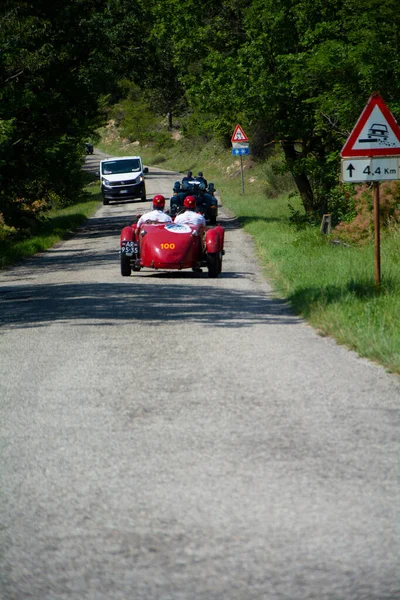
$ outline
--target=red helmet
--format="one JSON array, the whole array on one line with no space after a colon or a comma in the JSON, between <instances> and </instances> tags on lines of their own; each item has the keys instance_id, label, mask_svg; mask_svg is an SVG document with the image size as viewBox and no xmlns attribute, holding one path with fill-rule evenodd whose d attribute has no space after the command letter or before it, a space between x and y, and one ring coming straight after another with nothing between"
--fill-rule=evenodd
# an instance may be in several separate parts
<instances>
[{"instance_id":1,"label":"red helmet","mask_svg":"<svg viewBox=\"0 0 400 600\"><path fill-rule=\"evenodd\" d=\"M193 196L188 195L184 200L184 206L187 208L192 209L192 210L196 208L196 198Z\"/></svg>"},{"instance_id":2,"label":"red helmet","mask_svg":"<svg viewBox=\"0 0 400 600\"><path fill-rule=\"evenodd\" d=\"M159 194L158 194L156 195L155 195L152 202L153 204L153 208L156 209L164 209L165 205L165 199L163 195Z\"/></svg>"}]
</instances>

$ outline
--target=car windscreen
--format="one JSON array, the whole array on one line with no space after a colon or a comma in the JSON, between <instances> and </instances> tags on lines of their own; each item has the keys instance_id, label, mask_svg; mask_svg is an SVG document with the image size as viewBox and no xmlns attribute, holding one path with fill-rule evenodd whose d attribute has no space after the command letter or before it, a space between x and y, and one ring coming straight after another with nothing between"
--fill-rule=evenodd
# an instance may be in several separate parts
<instances>
[{"instance_id":1,"label":"car windscreen","mask_svg":"<svg viewBox=\"0 0 400 600\"><path fill-rule=\"evenodd\" d=\"M102 174L105 175L125 173L132 172L139 172L141 169L140 159L128 159L124 160L112 161L102 162Z\"/></svg>"}]
</instances>

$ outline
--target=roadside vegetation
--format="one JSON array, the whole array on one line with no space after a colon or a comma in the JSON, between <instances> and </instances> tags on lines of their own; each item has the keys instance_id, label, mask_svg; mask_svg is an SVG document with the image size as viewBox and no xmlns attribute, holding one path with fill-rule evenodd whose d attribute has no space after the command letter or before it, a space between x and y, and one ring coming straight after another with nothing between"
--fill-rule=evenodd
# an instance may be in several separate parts
<instances>
[{"instance_id":1,"label":"roadside vegetation","mask_svg":"<svg viewBox=\"0 0 400 600\"><path fill-rule=\"evenodd\" d=\"M101 196L99 192L98 181L86 184L84 192L79 194L79 199L64 207L54 206L38 217L26 221L23 228L8 227L0 223L0 269L14 264L18 261L32 256L37 253L45 251L58 242L71 236L84 221L98 208L101 201Z\"/></svg>"}]
</instances>

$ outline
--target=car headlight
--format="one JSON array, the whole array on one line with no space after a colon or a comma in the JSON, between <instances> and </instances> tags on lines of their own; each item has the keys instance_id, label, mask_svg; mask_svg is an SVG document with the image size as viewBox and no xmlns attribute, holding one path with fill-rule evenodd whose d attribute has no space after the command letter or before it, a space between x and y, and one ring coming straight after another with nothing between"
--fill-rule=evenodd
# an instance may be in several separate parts
<instances>
[{"instance_id":1,"label":"car headlight","mask_svg":"<svg viewBox=\"0 0 400 600\"><path fill-rule=\"evenodd\" d=\"M108 180L104 178L102 178L102 182L104 186L109 187L111 187L111 184L110 184L109 180Z\"/></svg>"}]
</instances>

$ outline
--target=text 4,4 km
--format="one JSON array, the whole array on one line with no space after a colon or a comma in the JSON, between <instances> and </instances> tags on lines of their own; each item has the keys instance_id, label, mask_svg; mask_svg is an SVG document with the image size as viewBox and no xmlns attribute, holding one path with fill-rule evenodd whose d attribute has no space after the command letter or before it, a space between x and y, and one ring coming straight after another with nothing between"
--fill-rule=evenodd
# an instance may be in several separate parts
<instances>
[{"instance_id":1,"label":"text 4,4 km","mask_svg":"<svg viewBox=\"0 0 400 600\"><path fill-rule=\"evenodd\" d=\"M374 176L375 175L385 175L383 176L390 175L394 175L398 172L397 171L396 169L392 169L386 168L382 169L381 167L377 167L374 172L370 170L372 169L368 166L363 170L363 174Z\"/></svg>"},{"instance_id":2,"label":"text 4,4 km","mask_svg":"<svg viewBox=\"0 0 400 600\"><path fill-rule=\"evenodd\" d=\"M372 157L370 158L364 158L342 159L341 172L341 181L350 183L361 182L392 180L400 179L400 158L396 157Z\"/></svg>"}]
</instances>

